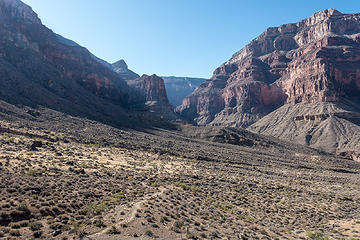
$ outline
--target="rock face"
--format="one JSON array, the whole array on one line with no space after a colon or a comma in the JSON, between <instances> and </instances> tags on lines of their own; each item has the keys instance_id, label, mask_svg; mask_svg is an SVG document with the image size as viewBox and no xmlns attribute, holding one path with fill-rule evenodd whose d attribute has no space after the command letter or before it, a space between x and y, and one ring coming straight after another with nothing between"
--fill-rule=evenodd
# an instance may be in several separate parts
<instances>
[{"instance_id":1,"label":"rock face","mask_svg":"<svg viewBox=\"0 0 360 240\"><path fill-rule=\"evenodd\" d=\"M123 79L128 80L133 80L140 77L139 75L129 69L128 68L128 64L127 66L126 62L122 59L116 62L111 65L113 71L114 71L120 75Z\"/></svg>"},{"instance_id":2,"label":"rock face","mask_svg":"<svg viewBox=\"0 0 360 240\"><path fill-rule=\"evenodd\" d=\"M202 83L206 81L206 79L202 78L179 77L171 76L165 76L167 77L161 76L164 80L165 86L169 100L170 103L175 107L181 105L184 98L189 95Z\"/></svg>"},{"instance_id":3,"label":"rock face","mask_svg":"<svg viewBox=\"0 0 360 240\"><path fill-rule=\"evenodd\" d=\"M104 60L99 58L94 55L90 53L91 57L96 61L111 70L117 73L121 77L126 80L132 80L136 78L141 77L139 75L129 69L128 66L124 60L122 59L112 64L111 64ZM73 47L81 47L80 45L75 42L60 35L55 33L55 35L60 43Z\"/></svg>"},{"instance_id":4,"label":"rock face","mask_svg":"<svg viewBox=\"0 0 360 240\"><path fill-rule=\"evenodd\" d=\"M329 9L317 13L309 18L293 24L286 24L279 27L273 27L268 29L241 50L233 55L231 59L215 70L212 79L202 84L191 95L184 99L183 104L176 109L183 117L200 125L222 125L246 127L255 122L270 112L285 104L312 103L348 100L353 102L359 101L360 87L360 14L343 14L334 9Z\"/></svg>"},{"instance_id":5,"label":"rock face","mask_svg":"<svg viewBox=\"0 0 360 240\"><path fill-rule=\"evenodd\" d=\"M130 95L130 101L139 103L141 109L145 102L146 109L160 114L165 117L171 119L176 119L173 109L169 102L166 91L163 79L154 74L150 76L145 74L140 77L133 80L128 80L127 82L129 86L136 90L137 94L133 96L134 100Z\"/></svg>"},{"instance_id":6,"label":"rock face","mask_svg":"<svg viewBox=\"0 0 360 240\"><path fill-rule=\"evenodd\" d=\"M111 64L104 60L99 58L94 55L90 53L90 55L93 59L107 68L117 73L122 78L126 80L132 80L136 78L141 77L139 75L129 69L125 61L122 59L112 64ZM80 45L75 42L60 35L55 33L55 35L60 43L73 47L81 47Z\"/></svg>"},{"instance_id":7,"label":"rock face","mask_svg":"<svg viewBox=\"0 0 360 240\"><path fill-rule=\"evenodd\" d=\"M12 104L20 104L34 107L43 106L74 115L112 121L126 121L126 109L129 104L128 97L131 91L124 80L117 74L99 63L88 50L78 45L66 43L49 29L42 25L40 20L30 7L17 0L0 0L0 40L1 44L0 51L0 99Z\"/></svg>"},{"instance_id":8,"label":"rock face","mask_svg":"<svg viewBox=\"0 0 360 240\"><path fill-rule=\"evenodd\" d=\"M2 20L5 21L18 21L37 24L41 24L41 20L38 17L36 13L32 11L31 7L28 6L17 0L2 0L0 3L0 15Z\"/></svg>"}]
</instances>

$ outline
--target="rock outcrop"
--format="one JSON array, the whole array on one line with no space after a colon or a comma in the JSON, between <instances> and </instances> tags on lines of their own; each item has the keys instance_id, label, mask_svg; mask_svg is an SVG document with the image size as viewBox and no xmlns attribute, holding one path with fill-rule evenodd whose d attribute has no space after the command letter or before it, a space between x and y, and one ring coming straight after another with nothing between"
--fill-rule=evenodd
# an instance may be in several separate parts
<instances>
[{"instance_id":1,"label":"rock outcrop","mask_svg":"<svg viewBox=\"0 0 360 240\"><path fill-rule=\"evenodd\" d=\"M241 50L233 55L231 59L215 70L212 79L202 84L191 95L184 99L183 104L176 110L186 119L200 125L221 125L246 127L255 122L270 112L285 104L310 103L348 100L353 101L358 101L360 92L360 14L343 14L334 9L329 9L317 13L309 18L293 24L286 24L279 27L271 27Z\"/></svg>"},{"instance_id":2,"label":"rock outcrop","mask_svg":"<svg viewBox=\"0 0 360 240\"><path fill-rule=\"evenodd\" d=\"M145 109L159 114L166 118L171 119L176 119L176 115L174 113L173 108L170 104L167 95L163 79L154 74L150 76L145 74L140 77L133 80L128 80L127 82L129 86L135 90L137 94L130 96L130 102L137 102L141 109L144 104L146 107Z\"/></svg>"},{"instance_id":3,"label":"rock outcrop","mask_svg":"<svg viewBox=\"0 0 360 240\"><path fill-rule=\"evenodd\" d=\"M128 80L133 80L140 77L139 75L129 69L127 64L126 63L123 59L120 60L112 64L111 65L112 70L119 74L123 79Z\"/></svg>"},{"instance_id":4,"label":"rock outcrop","mask_svg":"<svg viewBox=\"0 0 360 240\"><path fill-rule=\"evenodd\" d=\"M165 86L169 100L170 103L175 107L181 105L184 98L189 95L202 83L206 81L206 79L202 78L181 77L169 76L165 76L167 77L161 76L164 80Z\"/></svg>"},{"instance_id":5,"label":"rock outcrop","mask_svg":"<svg viewBox=\"0 0 360 240\"><path fill-rule=\"evenodd\" d=\"M4 21L14 21L30 23L37 24L41 24L41 20L40 20L35 12L27 5L18 0L4 0L0 1L0 12L1 20Z\"/></svg>"}]
</instances>

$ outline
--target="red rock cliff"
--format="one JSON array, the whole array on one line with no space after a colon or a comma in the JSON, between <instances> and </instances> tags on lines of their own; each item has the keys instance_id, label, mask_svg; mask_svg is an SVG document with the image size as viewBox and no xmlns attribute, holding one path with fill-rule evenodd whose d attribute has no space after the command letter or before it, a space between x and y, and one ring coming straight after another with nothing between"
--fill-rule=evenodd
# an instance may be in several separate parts
<instances>
[{"instance_id":1,"label":"red rock cliff","mask_svg":"<svg viewBox=\"0 0 360 240\"><path fill-rule=\"evenodd\" d=\"M140 77L136 79L132 80L128 80L127 82L132 89L135 89L136 94L130 97L130 102L138 102L140 105L145 104L146 108L153 112L158 113L168 118L172 119L176 118L171 105L168 99L163 79L154 74L150 76L144 74Z\"/></svg>"},{"instance_id":2,"label":"red rock cliff","mask_svg":"<svg viewBox=\"0 0 360 240\"><path fill-rule=\"evenodd\" d=\"M19 0L0 0L0 99L15 104L20 104L32 106L44 106L71 114L84 116L104 120L105 116L109 119L114 121L126 119L125 109L129 104L128 100L129 90L125 81L116 73L99 63L87 49L75 44L67 44L60 40L52 31L42 24L36 13L28 6Z\"/></svg>"},{"instance_id":3,"label":"red rock cliff","mask_svg":"<svg viewBox=\"0 0 360 240\"><path fill-rule=\"evenodd\" d=\"M191 95L184 100L182 105L177 110L183 117L200 125L210 124L217 125L247 126L256 121L263 116L285 103L293 103L321 101L337 101L342 98L358 101L360 92L360 14L343 14L334 9L329 9L317 13L309 18L293 24L286 24L279 27L273 27L268 29L241 50L233 55L231 59L215 70L211 80L203 84Z\"/></svg>"}]
</instances>

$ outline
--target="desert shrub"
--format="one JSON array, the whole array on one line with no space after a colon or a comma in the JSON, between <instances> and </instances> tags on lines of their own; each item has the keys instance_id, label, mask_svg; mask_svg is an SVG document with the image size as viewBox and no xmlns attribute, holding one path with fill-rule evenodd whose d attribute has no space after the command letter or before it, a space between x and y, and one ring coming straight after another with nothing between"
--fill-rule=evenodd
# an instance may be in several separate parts
<instances>
[{"instance_id":1,"label":"desert shrub","mask_svg":"<svg viewBox=\"0 0 360 240\"><path fill-rule=\"evenodd\" d=\"M21 202L18 206L17 204L16 210L25 212L29 211L27 204L25 202Z\"/></svg>"},{"instance_id":2,"label":"desert shrub","mask_svg":"<svg viewBox=\"0 0 360 240\"><path fill-rule=\"evenodd\" d=\"M191 186L191 191L196 192L198 192L200 190L198 186L194 185Z\"/></svg>"},{"instance_id":3,"label":"desert shrub","mask_svg":"<svg viewBox=\"0 0 360 240\"><path fill-rule=\"evenodd\" d=\"M313 233L311 232L306 232L306 234L310 239L319 240L329 240L330 238L326 235L322 233L318 232Z\"/></svg>"},{"instance_id":4,"label":"desert shrub","mask_svg":"<svg viewBox=\"0 0 360 240\"><path fill-rule=\"evenodd\" d=\"M114 226L112 226L107 232L107 234L120 234L121 232Z\"/></svg>"},{"instance_id":5,"label":"desert shrub","mask_svg":"<svg viewBox=\"0 0 360 240\"><path fill-rule=\"evenodd\" d=\"M109 203L105 201L104 202L96 203L92 203L84 207L79 213L83 215L101 215L105 210L109 208Z\"/></svg>"},{"instance_id":6,"label":"desert shrub","mask_svg":"<svg viewBox=\"0 0 360 240\"><path fill-rule=\"evenodd\" d=\"M127 228L128 227L126 223L122 223L121 226L123 228Z\"/></svg>"},{"instance_id":7,"label":"desert shrub","mask_svg":"<svg viewBox=\"0 0 360 240\"><path fill-rule=\"evenodd\" d=\"M21 236L21 234L19 230L12 230L11 232L10 230L10 235L13 236Z\"/></svg>"},{"instance_id":8,"label":"desert shrub","mask_svg":"<svg viewBox=\"0 0 360 240\"><path fill-rule=\"evenodd\" d=\"M42 231L37 231L33 233L34 238L40 238L42 235Z\"/></svg>"},{"instance_id":9,"label":"desert shrub","mask_svg":"<svg viewBox=\"0 0 360 240\"><path fill-rule=\"evenodd\" d=\"M190 189L190 185L189 187L188 185L184 183L177 182L174 184L178 187L182 188L184 190L189 190Z\"/></svg>"},{"instance_id":10,"label":"desert shrub","mask_svg":"<svg viewBox=\"0 0 360 240\"><path fill-rule=\"evenodd\" d=\"M170 221L169 220L166 216L163 216L160 218L160 222L163 223Z\"/></svg>"},{"instance_id":11,"label":"desert shrub","mask_svg":"<svg viewBox=\"0 0 360 240\"><path fill-rule=\"evenodd\" d=\"M79 214L84 215L93 215L91 216L101 215L101 214L112 206L118 204L121 200L125 198L125 196L124 194L120 192L112 195L103 201L102 202L92 203L87 205L82 209L80 210Z\"/></svg>"},{"instance_id":12,"label":"desert shrub","mask_svg":"<svg viewBox=\"0 0 360 240\"><path fill-rule=\"evenodd\" d=\"M31 222L30 224L29 222L29 227L32 231L36 231L40 230L43 226L42 223L38 222Z\"/></svg>"},{"instance_id":13,"label":"desert shrub","mask_svg":"<svg viewBox=\"0 0 360 240\"><path fill-rule=\"evenodd\" d=\"M146 236L152 237L153 236L153 232L151 230L147 230L145 233Z\"/></svg>"},{"instance_id":14,"label":"desert shrub","mask_svg":"<svg viewBox=\"0 0 360 240\"><path fill-rule=\"evenodd\" d=\"M101 220L97 220L95 224L96 227L101 228L106 227L105 223Z\"/></svg>"},{"instance_id":15,"label":"desert shrub","mask_svg":"<svg viewBox=\"0 0 360 240\"><path fill-rule=\"evenodd\" d=\"M39 169L31 169L25 172L25 174L29 176L34 176L32 177L41 176L45 171L46 170Z\"/></svg>"},{"instance_id":16,"label":"desert shrub","mask_svg":"<svg viewBox=\"0 0 360 240\"><path fill-rule=\"evenodd\" d=\"M189 232L186 233L186 238L189 240L196 240L199 238L197 237L193 234Z\"/></svg>"},{"instance_id":17,"label":"desert shrub","mask_svg":"<svg viewBox=\"0 0 360 240\"><path fill-rule=\"evenodd\" d=\"M9 226L13 229L19 229L21 227L18 223L14 223Z\"/></svg>"},{"instance_id":18,"label":"desert shrub","mask_svg":"<svg viewBox=\"0 0 360 240\"><path fill-rule=\"evenodd\" d=\"M231 203L222 201L215 201L213 204L214 207L219 208L225 210L231 210L233 209L233 205Z\"/></svg>"}]
</instances>

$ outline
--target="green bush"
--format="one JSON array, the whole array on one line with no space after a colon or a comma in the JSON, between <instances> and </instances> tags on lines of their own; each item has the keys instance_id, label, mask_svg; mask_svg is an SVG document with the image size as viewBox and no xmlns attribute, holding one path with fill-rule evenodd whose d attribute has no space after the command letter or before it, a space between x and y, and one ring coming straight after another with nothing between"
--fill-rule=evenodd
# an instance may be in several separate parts
<instances>
[{"instance_id":1,"label":"green bush","mask_svg":"<svg viewBox=\"0 0 360 240\"><path fill-rule=\"evenodd\" d=\"M20 203L16 208L16 210L26 212L30 211L29 210L27 204L24 202Z\"/></svg>"},{"instance_id":2,"label":"green bush","mask_svg":"<svg viewBox=\"0 0 360 240\"><path fill-rule=\"evenodd\" d=\"M29 222L29 227L32 231L36 231L40 230L43 226L42 223L38 222L31 222L30 224Z\"/></svg>"},{"instance_id":3,"label":"green bush","mask_svg":"<svg viewBox=\"0 0 360 240\"><path fill-rule=\"evenodd\" d=\"M319 240L330 240L330 238L326 235L322 233L318 232L313 233L311 232L306 232L306 234L310 239Z\"/></svg>"},{"instance_id":4,"label":"green bush","mask_svg":"<svg viewBox=\"0 0 360 240\"><path fill-rule=\"evenodd\" d=\"M114 226L112 226L107 232L107 234L119 234L122 232L118 231L118 229Z\"/></svg>"}]
</instances>

